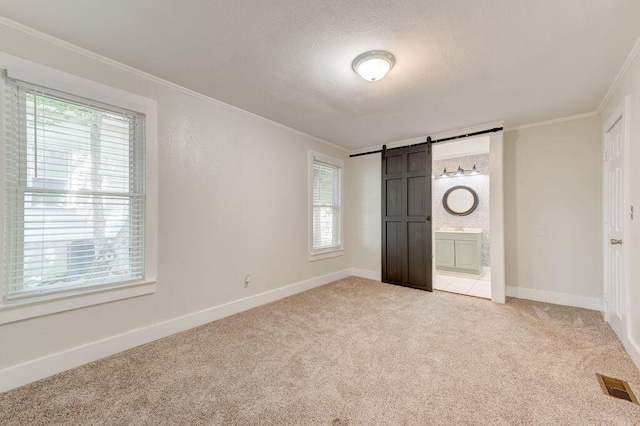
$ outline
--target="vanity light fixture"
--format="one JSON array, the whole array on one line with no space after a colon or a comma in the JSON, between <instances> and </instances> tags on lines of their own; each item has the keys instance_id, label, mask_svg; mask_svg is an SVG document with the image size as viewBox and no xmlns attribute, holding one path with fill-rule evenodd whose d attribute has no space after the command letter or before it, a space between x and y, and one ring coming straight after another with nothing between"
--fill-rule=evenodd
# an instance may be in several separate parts
<instances>
[{"instance_id":1,"label":"vanity light fixture","mask_svg":"<svg viewBox=\"0 0 640 426\"><path fill-rule=\"evenodd\" d=\"M352 69L364 79L371 82L381 80L395 64L395 58L391 53L379 50L374 50L372 51L366 52L356 57L352 64Z\"/></svg>"},{"instance_id":2,"label":"vanity light fixture","mask_svg":"<svg viewBox=\"0 0 640 426\"><path fill-rule=\"evenodd\" d=\"M467 171L466 171L460 166L458 166L457 170L454 172L448 172L445 166L444 171L437 177L442 178L457 177L461 176L470 175L479 175L480 173L477 169L475 164L474 164L472 169Z\"/></svg>"}]
</instances>

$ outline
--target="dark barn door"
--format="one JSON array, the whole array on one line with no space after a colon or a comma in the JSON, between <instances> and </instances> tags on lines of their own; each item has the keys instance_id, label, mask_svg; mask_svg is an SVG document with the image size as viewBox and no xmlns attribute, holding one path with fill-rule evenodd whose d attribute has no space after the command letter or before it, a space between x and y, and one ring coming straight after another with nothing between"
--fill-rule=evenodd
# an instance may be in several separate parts
<instances>
[{"instance_id":1,"label":"dark barn door","mask_svg":"<svg viewBox=\"0 0 640 426\"><path fill-rule=\"evenodd\" d=\"M382 152L382 281L425 290L432 291L432 280L431 175L432 165L430 144L390 150Z\"/></svg>"}]
</instances>

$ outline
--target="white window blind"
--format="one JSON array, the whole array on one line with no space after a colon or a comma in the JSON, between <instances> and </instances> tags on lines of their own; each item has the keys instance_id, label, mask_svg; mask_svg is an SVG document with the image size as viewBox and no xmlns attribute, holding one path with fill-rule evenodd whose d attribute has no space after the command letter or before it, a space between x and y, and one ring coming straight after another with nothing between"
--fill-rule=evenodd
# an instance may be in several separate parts
<instances>
[{"instance_id":1,"label":"white window blind","mask_svg":"<svg viewBox=\"0 0 640 426\"><path fill-rule=\"evenodd\" d=\"M52 296L92 288L106 287L144 278L145 254L145 118L143 114L85 99L19 81L7 79L4 97L5 125L5 261L4 300L8 301L30 297Z\"/></svg>"},{"instance_id":2,"label":"white window blind","mask_svg":"<svg viewBox=\"0 0 640 426\"><path fill-rule=\"evenodd\" d=\"M312 204L312 222L313 232L312 251L315 253L319 252L340 249L342 244L342 168L336 165L313 158Z\"/></svg>"}]
</instances>

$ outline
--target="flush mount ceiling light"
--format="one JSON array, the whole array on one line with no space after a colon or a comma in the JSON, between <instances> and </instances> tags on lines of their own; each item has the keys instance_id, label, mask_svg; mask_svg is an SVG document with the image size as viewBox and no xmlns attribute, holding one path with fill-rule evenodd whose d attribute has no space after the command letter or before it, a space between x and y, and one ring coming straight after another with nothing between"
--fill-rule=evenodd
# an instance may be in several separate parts
<instances>
[{"instance_id":1,"label":"flush mount ceiling light","mask_svg":"<svg viewBox=\"0 0 640 426\"><path fill-rule=\"evenodd\" d=\"M362 54L355 58L352 64L353 70L364 79L371 82L379 80L385 76L395 63L395 57L390 53L385 51L374 50Z\"/></svg>"}]
</instances>

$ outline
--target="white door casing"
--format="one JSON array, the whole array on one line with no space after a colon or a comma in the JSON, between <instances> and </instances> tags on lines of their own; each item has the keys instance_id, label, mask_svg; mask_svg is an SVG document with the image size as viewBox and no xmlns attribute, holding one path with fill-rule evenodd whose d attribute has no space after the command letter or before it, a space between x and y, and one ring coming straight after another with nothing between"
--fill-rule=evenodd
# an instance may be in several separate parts
<instances>
[{"instance_id":1,"label":"white door casing","mask_svg":"<svg viewBox=\"0 0 640 426\"><path fill-rule=\"evenodd\" d=\"M628 112L629 98L628 96L606 123L604 129L603 203L604 237L603 245L604 301L604 309L605 319L616 333L622 342L626 342L628 327L627 321L628 303L626 252L627 235L626 231L627 209L628 168L626 162L628 157L627 153L628 137Z\"/></svg>"},{"instance_id":2,"label":"white door casing","mask_svg":"<svg viewBox=\"0 0 640 426\"><path fill-rule=\"evenodd\" d=\"M503 161L504 149L503 132L493 133L490 137L490 234L491 257L490 261L491 265L491 300L498 303L506 303L505 250L504 194L504 168Z\"/></svg>"},{"instance_id":3,"label":"white door casing","mask_svg":"<svg viewBox=\"0 0 640 426\"><path fill-rule=\"evenodd\" d=\"M489 171L490 179L490 238L491 256L490 260L491 268L491 298L493 302L504 304L506 300L505 251L504 196L504 169L503 162L504 148L503 131L490 133L490 145L489 149L490 161ZM497 122L478 128L471 128L434 135L433 138L447 137L457 133L461 134L470 133L492 127L502 127L504 122ZM432 253L436 253L435 244L435 227L433 227L433 246ZM435 274L435 262L433 262L433 274Z\"/></svg>"}]
</instances>

